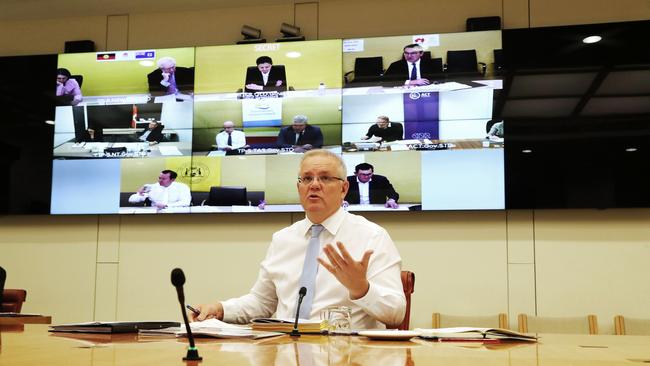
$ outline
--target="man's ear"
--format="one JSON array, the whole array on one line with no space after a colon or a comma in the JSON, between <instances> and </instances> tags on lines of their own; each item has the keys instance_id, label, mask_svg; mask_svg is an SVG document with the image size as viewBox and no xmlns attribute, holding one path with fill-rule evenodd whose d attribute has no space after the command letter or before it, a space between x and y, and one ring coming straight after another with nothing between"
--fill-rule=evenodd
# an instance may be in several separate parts
<instances>
[{"instance_id":1,"label":"man's ear","mask_svg":"<svg viewBox=\"0 0 650 366\"><path fill-rule=\"evenodd\" d=\"M349 189L349 182L346 178L343 182L342 189L342 195L344 198Z\"/></svg>"}]
</instances>

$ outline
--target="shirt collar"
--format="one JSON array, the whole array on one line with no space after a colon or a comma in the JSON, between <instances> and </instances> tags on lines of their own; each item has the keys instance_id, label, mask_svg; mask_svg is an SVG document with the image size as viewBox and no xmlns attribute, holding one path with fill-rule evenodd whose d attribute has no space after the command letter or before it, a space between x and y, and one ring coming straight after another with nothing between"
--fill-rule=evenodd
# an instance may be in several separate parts
<instances>
[{"instance_id":1,"label":"shirt collar","mask_svg":"<svg viewBox=\"0 0 650 366\"><path fill-rule=\"evenodd\" d=\"M341 226L346 214L345 210L341 206L337 211L322 222L321 224L331 235L335 236ZM306 235L309 230L314 223L311 222L308 217L305 217L304 224L300 230L303 235Z\"/></svg>"}]
</instances>

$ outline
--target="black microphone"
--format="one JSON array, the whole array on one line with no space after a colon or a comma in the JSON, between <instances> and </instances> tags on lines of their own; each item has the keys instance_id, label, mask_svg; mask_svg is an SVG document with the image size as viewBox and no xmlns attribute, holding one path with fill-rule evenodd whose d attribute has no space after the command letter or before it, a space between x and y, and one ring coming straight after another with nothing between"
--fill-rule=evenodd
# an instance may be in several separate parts
<instances>
[{"instance_id":1,"label":"black microphone","mask_svg":"<svg viewBox=\"0 0 650 366\"><path fill-rule=\"evenodd\" d=\"M298 330L298 323L300 307L303 299L307 292L307 291L306 287L301 287L299 291L299 295L296 313L294 325L294 327L290 334L290 336L295 337L300 337L300 333Z\"/></svg>"},{"instance_id":2,"label":"black microphone","mask_svg":"<svg viewBox=\"0 0 650 366\"><path fill-rule=\"evenodd\" d=\"M174 268L171 273L171 283L175 286L180 304L187 333L189 341L189 345L186 357L183 358L184 361L200 361L203 359L198 355L198 350L195 346L194 340L189 323L186 311L185 310L184 295L183 286L185 282L185 277L183 271L179 268Z\"/></svg>"}]
</instances>

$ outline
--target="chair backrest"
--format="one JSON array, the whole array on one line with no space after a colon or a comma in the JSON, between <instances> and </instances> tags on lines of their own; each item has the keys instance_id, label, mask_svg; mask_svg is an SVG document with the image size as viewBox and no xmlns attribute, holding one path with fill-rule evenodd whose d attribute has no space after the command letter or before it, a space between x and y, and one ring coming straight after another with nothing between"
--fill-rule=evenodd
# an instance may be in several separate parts
<instances>
[{"instance_id":1,"label":"chair backrest","mask_svg":"<svg viewBox=\"0 0 650 366\"><path fill-rule=\"evenodd\" d=\"M518 331L525 333L553 333L576 334L598 334L597 318L596 315L589 315L582 317L547 317L529 316L525 314L518 314Z\"/></svg>"},{"instance_id":2,"label":"chair backrest","mask_svg":"<svg viewBox=\"0 0 650 366\"><path fill-rule=\"evenodd\" d=\"M478 66L476 50L461 50L447 51L447 69L446 71L451 73L458 72L474 72L478 73Z\"/></svg>"},{"instance_id":3,"label":"chair backrest","mask_svg":"<svg viewBox=\"0 0 650 366\"><path fill-rule=\"evenodd\" d=\"M219 186L217 187L211 187L210 192L208 198L207 205L214 206L223 206L244 205L248 205L247 194L246 187Z\"/></svg>"},{"instance_id":4,"label":"chair backrest","mask_svg":"<svg viewBox=\"0 0 650 366\"><path fill-rule=\"evenodd\" d=\"M247 200L254 206L259 205L260 201L264 200L265 195L265 191L247 191Z\"/></svg>"},{"instance_id":5,"label":"chair backrest","mask_svg":"<svg viewBox=\"0 0 650 366\"><path fill-rule=\"evenodd\" d=\"M83 81L83 75L71 75L71 78L76 80L80 88L82 87Z\"/></svg>"},{"instance_id":6,"label":"chair backrest","mask_svg":"<svg viewBox=\"0 0 650 366\"><path fill-rule=\"evenodd\" d=\"M463 327L499 328L508 329L507 315L505 313L501 313L493 315L481 316L463 316L443 314L434 312L432 316L432 328Z\"/></svg>"},{"instance_id":7,"label":"chair backrest","mask_svg":"<svg viewBox=\"0 0 650 366\"><path fill-rule=\"evenodd\" d=\"M401 271L401 279L406 300L406 310L404 318L402 322L398 328L400 330L408 330L410 322L411 296L414 293L415 275L413 272L407 271Z\"/></svg>"},{"instance_id":8,"label":"chair backrest","mask_svg":"<svg viewBox=\"0 0 650 366\"><path fill-rule=\"evenodd\" d=\"M0 304L2 304L4 287L6 279L6 271L0 265Z\"/></svg>"},{"instance_id":9,"label":"chair backrest","mask_svg":"<svg viewBox=\"0 0 650 366\"><path fill-rule=\"evenodd\" d=\"M4 289L2 296L2 305L0 311L5 312L11 312L20 313L22 308L23 302L25 302L27 292L23 289Z\"/></svg>"},{"instance_id":10,"label":"chair backrest","mask_svg":"<svg viewBox=\"0 0 650 366\"><path fill-rule=\"evenodd\" d=\"M650 335L650 319L626 318L621 315L614 316L615 334L618 335Z\"/></svg>"},{"instance_id":11,"label":"chair backrest","mask_svg":"<svg viewBox=\"0 0 650 366\"><path fill-rule=\"evenodd\" d=\"M355 80L360 79L366 79L363 81L369 81L369 79L379 79L383 73L383 58L380 56L376 57L359 57L355 59L354 72L354 76Z\"/></svg>"},{"instance_id":12,"label":"chair backrest","mask_svg":"<svg viewBox=\"0 0 650 366\"><path fill-rule=\"evenodd\" d=\"M494 68L495 72L502 72L504 69L505 65L505 61L503 51L502 49L496 49L493 51L494 57Z\"/></svg>"}]
</instances>

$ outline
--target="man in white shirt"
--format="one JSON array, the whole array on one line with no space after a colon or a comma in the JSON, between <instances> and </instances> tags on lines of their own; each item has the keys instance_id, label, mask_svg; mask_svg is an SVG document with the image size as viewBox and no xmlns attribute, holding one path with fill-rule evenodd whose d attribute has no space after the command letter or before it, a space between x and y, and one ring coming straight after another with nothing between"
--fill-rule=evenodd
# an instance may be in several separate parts
<instances>
[{"instance_id":1,"label":"man in white shirt","mask_svg":"<svg viewBox=\"0 0 650 366\"><path fill-rule=\"evenodd\" d=\"M151 202L152 206L162 209L170 207L186 207L190 205L191 199L191 194L188 186L179 182L174 182L177 176L176 172L169 170L164 170L159 174L158 183L145 185L129 197L129 203L136 203L143 202L148 198Z\"/></svg>"},{"instance_id":2,"label":"man in white shirt","mask_svg":"<svg viewBox=\"0 0 650 366\"><path fill-rule=\"evenodd\" d=\"M234 129L234 123L231 121L225 121L223 125L224 131L223 131L216 135L216 143L219 150L229 151L247 147L246 142L245 133Z\"/></svg>"},{"instance_id":3,"label":"man in white shirt","mask_svg":"<svg viewBox=\"0 0 650 366\"><path fill-rule=\"evenodd\" d=\"M405 315L406 303L400 278L401 258L388 234L384 229L360 216L353 215L343 210L341 206L348 189L345 166L340 156L325 150L312 150L305 154L301 162L297 187L306 218L274 234L266 258L262 261L258 279L249 293L243 296L212 304L197 305L200 315L189 313L192 320L203 320L207 318L217 318L228 322L247 323L253 318L275 316L279 318L293 318L296 314L299 289L303 286L309 288L300 309L301 318L319 320L321 311L330 306L341 305L351 307L352 328L358 329L369 328L398 327ZM309 281L309 274L311 269L316 269Z\"/></svg>"}]
</instances>

